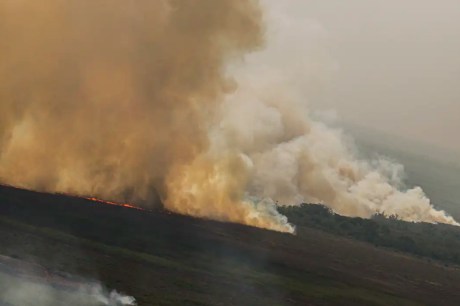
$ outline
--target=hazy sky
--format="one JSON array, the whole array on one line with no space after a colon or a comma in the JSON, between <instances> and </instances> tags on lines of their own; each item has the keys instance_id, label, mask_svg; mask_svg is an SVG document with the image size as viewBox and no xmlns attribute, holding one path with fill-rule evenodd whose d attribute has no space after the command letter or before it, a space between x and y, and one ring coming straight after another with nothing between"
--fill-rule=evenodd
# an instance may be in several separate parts
<instances>
[{"instance_id":1,"label":"hazy sky","mask_svg":"<svg viewBox=\"0 0 460 306\"><path fill-rule=\"evenodd\" d=\"M290 82L300 84L314 109L335 110L341 119L363 126L413 139L454 151L460 152L460 1L456 0L326 0L309 1L305 0L280 1L276 0L261 0L268 13L268 49L261 55L267 64L278 68L281 74L291 74Z\"/></svg>"}]
</instances>

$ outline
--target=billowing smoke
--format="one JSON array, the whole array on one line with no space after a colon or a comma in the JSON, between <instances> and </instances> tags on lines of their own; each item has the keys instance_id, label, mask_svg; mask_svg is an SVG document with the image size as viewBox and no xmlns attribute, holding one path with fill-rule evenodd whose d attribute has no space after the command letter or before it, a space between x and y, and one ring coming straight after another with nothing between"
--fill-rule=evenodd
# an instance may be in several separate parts
<instances>
[{"instance_id":1,"label":"billowing smoke","mask_svg":"<svg viewBox=\"0 0 460 306\"><path fill-rule=\"evenodd\" d=\"M403 220L454 224L458 225L455 220L444 212L435 209L420 187L405 190L403 181L404 175L402 166L383 157L369 161L358 158L353 144L341 130L333 128L311 118L302 102L292 97L281 97L272 91L273 85L260 88L241 88L224 104L222 122L215 132L215 143L216 149L224 152L238 148L240 154L244 154L251 168L247 192L260 198L268 198L277 201L279 205L295 205L301 203L322 203L333 209L336 213L349 216L370 217L378 212L387 215L394 215Z\"/></svg>"},{"instance_id":2,"label":"billowing smoke","mask_svg":"<svg viewBox=\"0 0 460 306\"><path fill-rule=\"evenodd\" d=\"M458 224L452 217L434 207L420 187L407 188L404 181L405 175L403 166L382 156L371 160L362 158L350 137L341 130L326 122L335 121L335 112L325 112L320 116L310 113L309 98L318 100L338 66L328 47L327 31L315 20L303 18L291 18L286 9L290 4L285 2L264 0L269 40L268 46L261 52L253 53L247 56L244 63L233 64L229 68L241 84L232 95L228 95L221 108L220 123L211 131L212 149L217 152L236 152L243 155L251 167L247 193L257 197L271 199L281 205L296 205L300 203L321 203L344 215L368 218L377 213L396 216L407 221ZM351 90L361 90L357 87Z\"/></svg>"},{"instance_id":3,"label":"billowing smoke","mask_svg":"<svg viewBox=\"0 0 460 306\"><path fill-rule=\"evenodd\" d=\"M215 120L215 114L225 94L235 87L234 82L224 71L225 64L260 46L263 40L260 9L255 1L245 0L149 1L102 0L98 1L64 0L27 1L7 0L0 3L0 131L0 180L6 183L36 189L97 196L105 199L151 203L159 198L165 206L179 212L227 220L286 231L292 230L286 219L278 214L274 206L270 208L244 199L246 168L243 160L233 155L215 158L207 155L209 145L208 130Z\"/></svg>"},{"instance_id":4,"label":"billowing smoke","mask_svg":"<svg viewBox=\"0 0 460 306\"><path fill-rule=\"evenodd\" d=\"M276 203L293 204L305 201L323 202L343 214L365 216L380 211L410 220L454 223L451 218L433 208L420 189L399 192L387 162L377 165L356 159L337 132L320 123L310 120L303 104L266 87L247 85L244 78L235 80L227 69L249 52L259 49L263 41L262 13L255 0L137 1L114 0L92 1L70 0L21 1L6 0L0 4L0 180L5 183L35 189L99 197L110 200L129 201L147 205L159 199L168 209L182 213L236 222L292 233L293 227L276 210Z\"/></svg>"}]
</instances>

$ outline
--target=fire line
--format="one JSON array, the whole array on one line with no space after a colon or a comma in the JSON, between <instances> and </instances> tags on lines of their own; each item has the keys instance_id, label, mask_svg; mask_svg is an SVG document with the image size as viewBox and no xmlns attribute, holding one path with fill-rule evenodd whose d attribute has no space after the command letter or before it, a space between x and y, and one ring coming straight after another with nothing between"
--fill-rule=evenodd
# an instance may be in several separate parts
<instances>
[{"instance_id":1,"label":"fire line","mask_svg":"<svg viewBox=\"0 0 460 306\"><path fill-rule=\"evenodd\" d=\"M122 207L134 209L144 211L146 210L142 208L128 203L117 203L115 202L102 200L94 197L86 197L84 198L93 202L109 205L117 206Z\"/></svg>"}]
</instances>

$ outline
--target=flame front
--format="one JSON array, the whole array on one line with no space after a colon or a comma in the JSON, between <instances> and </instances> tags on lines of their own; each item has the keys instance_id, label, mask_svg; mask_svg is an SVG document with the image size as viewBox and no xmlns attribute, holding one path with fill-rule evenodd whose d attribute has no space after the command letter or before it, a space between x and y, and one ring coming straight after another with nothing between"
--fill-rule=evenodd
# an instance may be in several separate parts
<instances>
[{"instance_id":1,"label":"flame front","mask_svg":"<svg viewBox=\"0 0 460 306\"><path fill-rule=\"evenodd\" d=\"M108 201L96 198L97 197L86 197L84 198L93 202L109 205L117 206L134 209L138 210L145 211L145 209L141 207L132 204L126 203L118 203L110 201Z\"/></svg>"},{"instance_id":2,"label":"flame front","mask_svg":"<svg viewBox=\"0 0 460 306\"><path fill-rule=\"evenodd\" d=\"M278 213L275 203L269 199L263 199L251 198L244 192L247 187L251 165L243 156L234 154L224 157L220 156L214 158L210 155L202 156L189 165L178 167L167 180L168 197L164 201L166 208L175 212L202 217L208 217L220 220L242 223L253 226L283 232L294 233L294 227L288 222L286 217Z\"/></svg>"}]
</instances>

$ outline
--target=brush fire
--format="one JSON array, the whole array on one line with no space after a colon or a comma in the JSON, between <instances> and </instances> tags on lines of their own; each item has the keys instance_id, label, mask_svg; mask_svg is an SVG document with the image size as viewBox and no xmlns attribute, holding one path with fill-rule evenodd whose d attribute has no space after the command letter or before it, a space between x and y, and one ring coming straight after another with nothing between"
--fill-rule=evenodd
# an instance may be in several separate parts
<instances>
[{"instance_id":1,"label":"brush fire","mask_svg":"<svg viewBox=\"0 0 460 306\"><path fill-rule=\"evenodd\" d=\"M247 59L263 51L266 27L259 1L243 0L152 1L148 0L130 1L119 0L103 1L61 0L27 1L5 0L0 2L0 35L5 43L0 45L0 182L35 190L93 196L87 199L95 202L140 209L152 207L158 198L166 210L194 216L241 223L282 232L294 232L294 227L277 210L277 205L295 205L305 202L323 203L342 215L369 217L378 212L399 216L402 220L457 224L453 218L433 207L421 188L401 189L401 166L384 160L368 161L357 158L340 131L310 118L306 102L281 83L267 82L259 72L242 67ZM134 205L116 203L142 203L141 208Z\"/></svg>"}]
</instances>

